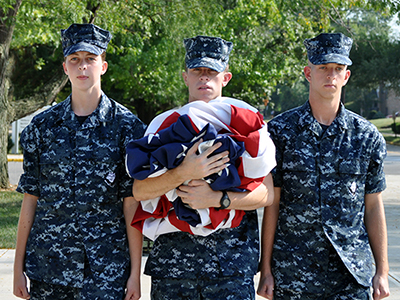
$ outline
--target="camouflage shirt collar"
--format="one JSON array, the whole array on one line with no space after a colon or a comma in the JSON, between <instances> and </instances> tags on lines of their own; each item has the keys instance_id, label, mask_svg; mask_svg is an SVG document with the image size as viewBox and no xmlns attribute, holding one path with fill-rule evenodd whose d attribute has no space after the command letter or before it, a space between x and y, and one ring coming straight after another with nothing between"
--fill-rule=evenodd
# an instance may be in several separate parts
<instances>
[{"instance_id":1,"label":"camouflage shirt collar","mask_svg":"<svg viewBox=\"0 0 400 300\"><path fill-rule=\"evenodd\" d=\"M91 123L103 122L107 122L112 120L112 106L111 101L102 91L102 94L99 105L96 109L90 116ZM69 121L74 118L75 118L75 115L71 107L71 96L70 94L66 100L62 102L64 109L60 111L62 111L62 119L65 121Z\"/></svg>"},{"instance_id":2,"label":"camouflage shirt collar","mask_svg":"<svg viewBox=\"0 0 400 300\"><path fill-rule=\"evenodd\" d=\"M304 105L300 107L299 111L299 126L302 127L310 127L315 126L316 122L317 122L313 116L312 114L311 107L309 101L307 101ZM352 123L350 121L349 113L346 109L342 102L340 105L339 112L332 124L336 127L336 126L343 130L345 130L353 127Z\"/></svg>"}]
</instances>

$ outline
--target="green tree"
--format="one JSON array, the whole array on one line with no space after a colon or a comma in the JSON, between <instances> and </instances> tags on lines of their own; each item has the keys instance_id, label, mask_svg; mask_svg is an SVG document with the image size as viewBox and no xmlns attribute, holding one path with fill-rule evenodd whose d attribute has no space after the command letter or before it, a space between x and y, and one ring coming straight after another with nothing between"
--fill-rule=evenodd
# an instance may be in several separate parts
<instances>
[{"instance_id":1,"label":"green tree","mask_svg":"<svg viewBox=\"0 0 400 300\"><path fill-rule=\"evenodd\" d=\"M350 68L352 74L349 82L346 88L346 104L358 113L368 117L370 110L377 110L386 115L386 101L388 88L395 88L399 86L400 76L400 72L397 66L400 64L400 58L398 54L400 50L400 41L395 41L390 39L390 28L389 23L391 16L374 11L368 11L356 9L350 12L347 19L347 28L351 32L354 42L352 50L350 54L353 64Z\"/></svg>"},{"instance_id":2,"label":"green tree","mask_svg":"<svg viewBox=\"0 0 400 300\"><path fill-rule=\"evenodd\" d=\"M211 0L206 2L198 0L187 1L181 0L58 0L1 0L0 13L0 133L1 150L0 155L0 187L6 187L8 183L6 151L7 131L9 123L47 104L64 99L69 92L68 85L59 93L68 81L61 68L62 57L59 30L67 27L72 23L91 22L111 31L114 37L110 43L107 58L110 64L109 70L103 80L103 88L109 96L127 106L146 122L163 110L186 103L187 93L182 78L184 51L182 43L183 38L198 35L209 35L220 36L233 42L235 46L232 54L231 67L234 77L225 90L226 95L236 97L257 105L270 96L276 84L286 82L290 83L301 76L300 62L306 59L301 41L318 32L327 30L332 20L341 20L349 8L355 6L381 8L391 5L388 1L336 0L312 0L294 1L272 0Z\"/></svg>"}]
</instances>

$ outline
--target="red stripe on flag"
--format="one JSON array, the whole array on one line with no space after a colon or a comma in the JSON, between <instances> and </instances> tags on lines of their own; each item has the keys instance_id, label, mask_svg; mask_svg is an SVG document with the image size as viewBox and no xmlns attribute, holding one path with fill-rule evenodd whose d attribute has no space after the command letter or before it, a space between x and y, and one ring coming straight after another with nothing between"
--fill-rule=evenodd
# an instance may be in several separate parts
<instances>
[{"instance_id":1,"label":"red stripe on flag","mask_svg":"<svg viewBox=\"0 0 400 300\"><path fill-rule=\"evenodd\" d=\"M245 215L245 211L241 210L235 210L235 216L232 221L231 228L234 228L239 226L242 220L244 215Z\"/></svg>"},{"instance_id":2,"label":"red stripe on flag","mask_svg":"<svg viewBox=\"0 0 400 300\"><path fill-rule=\"evenodd\" d=\"M167 128L177 121L180 116L180 114L176 112L174 112L166 118L161 124L157 130L157 132L158 132L163 129Z\"/></svg>"},{"instance_id":3,"label":"red stripe on flag","mask_svg":"<svg viewBox=\"0 0 400 300\"><path fill-rule=\"evenodd\" d=\"M259 142L260 136L258 130L262 128L264 124L263 118L260 113L256 113L248 109L231 106L231 122L229 126L234 138L238 141L244 141L246 150L252 157L257 157L259 148Z\"/></svg>"},{"instance_id":4,"label":"red stripe on flag","mask_svg":"<svg viewBox=\"0 0 400 300\"><path fill-rule=\"evenodd\" d=\"M142 205L139 205L132 220L131 225L133 227L137 229L142 233L144 221L149 218L155 218L157 219L166 217L168 213L173 206L171 202L167 199L165 195L162 196L161 196L157 204L157 206L156 210L152 213L147 212L142 209Z\"/></svg>"}]
</instances>

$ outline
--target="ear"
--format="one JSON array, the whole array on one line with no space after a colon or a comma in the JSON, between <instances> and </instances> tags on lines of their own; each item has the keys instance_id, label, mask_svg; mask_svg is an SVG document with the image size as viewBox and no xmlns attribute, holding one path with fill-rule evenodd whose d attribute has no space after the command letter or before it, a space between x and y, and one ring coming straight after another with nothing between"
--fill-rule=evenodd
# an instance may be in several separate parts
<instances>
[{"instance_id":1,"label":"ear","mask_svg":"<svg viewBox=\"0 0 400 300\"><path fill-rule=\"evenodd\" d=\"M64 63L63 61L63 69L65 74L68 75L68 71L66 65L65 61Z\"/></svg>"},{"instance_id":2,"label":"ear","mask_svg":"<svg viewBox=\"0 0 400 300\"><path fill-rule=\"evenodd\" d=\"M102 64L102 70L101 75L104 75L106 72L108 68L108 64L107 61L104 61Z\"/></svg>"},{"instance_id":3,"label":"ear","mask_svg":"<svg viewBox=\"0 0 400 300\"><path fill-rule=\"evenodd\" d=\"M305 66L303 71L306 79L309 83L311 80L311 67L309 66Z\"/></svg>"},{"instance_id":4,"label":"ear","mask_svg":"<svg viewBox=\"0 0 400 300\"><path fill-rule=\"evenodd\" d=\"M222 86L225 87L229 82L232 78L232 73L230 72L225 72L223 78Z\"/></svg>"},{"instance_id":5,"label":"ear","mask_svg":"<svg viewBox=\"0 0 400 300\"><path fill-rule=\"evenodd\" d=\"M188 76L186 72L182 72L182 76L186 86L188 86Z\"/></svg>"},{"instance_id":6,"label":"ear","mask_svg":"<svg viewBox=\"0 0 400 300\"><path fill-rule=\"evenodd\" d=\"M345 86L347 83L350 77L351 73L351 71L350 70L346 70L345 79L343 86Z\"/></svg>"}]
</instances>

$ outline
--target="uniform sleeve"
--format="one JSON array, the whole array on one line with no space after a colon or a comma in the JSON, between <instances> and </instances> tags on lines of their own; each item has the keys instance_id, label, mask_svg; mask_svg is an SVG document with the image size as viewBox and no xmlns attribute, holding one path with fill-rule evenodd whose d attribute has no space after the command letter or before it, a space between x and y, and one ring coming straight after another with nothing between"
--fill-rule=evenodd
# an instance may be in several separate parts
<instances>
[{"instance_id":1,"label":"uniform sleeve","mask_svg":"<svg viewBox=\"0 0 400 300\"><path fill-rule=\"evenodd\" d=\"M35 124L31 122L26 128L22 131L20 139L20 143L23 149L23 174L21 175L17 189L18 192L23 193L27 193L38 197L40 196L39 181L39 171L40 173L39 158L40 154L39 147L40 134L39 130Z\"/></svg>"},{"instance_id":2,"label":"uniform sleeve","mask_svg":"<svg viewBox=\"0 0 400 300\"><path fill-rule=\"evenodd\" d=\"M281 173L282 167L282 156L283 150L282 139L279 139L278 127L279 127L277 123L273 120L268 123L268 130L270 134L270 136L275 146L275 154L276 164L275 168L271 171L271 173L273 177L274 186L277 187L282 187L282 171Z\"/></svg>"},{"instance_id":3,"label":"uniform sleeve","mask_svg":"<svg viewBox=\"0 0 400 300\"><path fill-rule=\"evenodd\" d=\"M366 182L365 189L365 193L369 194L381 192L386 189L386 183L384 171L384 160L387 154L386 147L386 143L382 135L378 132L376 135L375 139L372 143L372 148L370 164L369 164Z\"/></svg>"},{"instance_id":4,"label":"uniform sleeve","mask_svg":"<svg viewBox=\"0 0 400 300\"><path fill-rule=\"evenodd\" d=\"M146 125L138 118L132 114L130 118L124 122L121 140L121 149L123 160L122 164L124 165L120 169L120 177L121 179L119 183L119 196L122 198L131 197L133 196L132 191L133 180L128 174L126 168L126 159L125 161L126 153L126 147L129 141L138 139L143 137L146 129Z\"/></svg>"}]
</instances>

